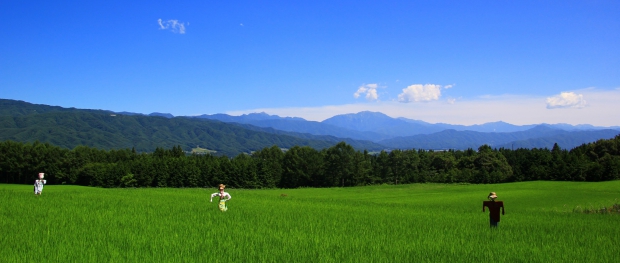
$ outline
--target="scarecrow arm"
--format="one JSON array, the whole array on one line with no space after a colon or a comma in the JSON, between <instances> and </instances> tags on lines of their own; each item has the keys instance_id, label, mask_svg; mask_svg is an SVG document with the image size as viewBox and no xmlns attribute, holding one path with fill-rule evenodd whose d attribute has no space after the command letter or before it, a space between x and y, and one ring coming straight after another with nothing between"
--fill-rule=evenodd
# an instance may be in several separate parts
<instances>
[{"instance_id":1,"label":"scarecrow arm","mask_svg":"<svg viewBox=\"0 0 620 263\"><path fill-rule=\"evenodd\" d=\"M218 193L213 193L211 196L210 202L212 202L213 197L214 197L220 194Z\"/></svg>"}]
</instances>

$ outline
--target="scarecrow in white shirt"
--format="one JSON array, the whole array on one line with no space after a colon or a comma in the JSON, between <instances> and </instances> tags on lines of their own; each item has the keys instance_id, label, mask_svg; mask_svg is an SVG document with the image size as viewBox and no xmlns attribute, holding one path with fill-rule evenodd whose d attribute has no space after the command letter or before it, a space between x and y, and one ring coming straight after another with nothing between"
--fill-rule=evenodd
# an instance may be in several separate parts
<instances>
[{"instance_id":1,"label":"scarecrow in white shirt","mask_svg":"<svg viewBox=\"0 0 620 263\"><path fill-rule=\"evenodd\" d=\"M34 187L34 194L37 195L41 195L43 188L44 184L46 184L46 180L42 179L44 178L44 173L39 173L39 179L35 180Z\"/></svg>"},{"instance_id":2,"label":"scarecrow in white shirt","mask_svg":"<svg viewBox=\"0 0 620 263\"><path fill-rule=\"evenodd\" d=\"M224 212L227 211L226 201L230 200L231 199L231 195L223 190L225 189L225 184L220 184L219 187L219 192L214 193L211 195L211 199L210 202L213 202L213 198L217 196L219 196L220 200L219 203L219 207L220 211Z\"/></svg>"}]
</instances>

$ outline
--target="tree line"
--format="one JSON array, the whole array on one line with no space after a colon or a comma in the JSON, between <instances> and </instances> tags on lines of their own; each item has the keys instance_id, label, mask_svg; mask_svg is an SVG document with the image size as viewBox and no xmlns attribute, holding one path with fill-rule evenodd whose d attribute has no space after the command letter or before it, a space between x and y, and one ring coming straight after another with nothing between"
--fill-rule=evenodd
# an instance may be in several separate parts
<instances>
[{"instance_id":1,"label":"tree line","mask_svg":"<svg viewBox=\"0 0 620 263\"><path fill-rule=\"evenodd\" d=\"M477 184L543 180L584 181L620 180L620 134L612 139L585 144L570 150L561 149L556 143L552 149L495 149L485 144L477 149L440 151L422 150L396 150L373 153L357 150L343 141L322 151L306 146L296 146L284 151L275 145L249 154L242 154L232 157L203 154L186 154L180 146L175 146L171 149L158 148L152 153L139 153L132 149L104 150L83 146L68 149L41 142L25 143L10 141L0 142L0 183L32 184L38 172L44 172L49 184L70 184L103 187L211 187L223 182L233 188L286 188L309 187L340 187L385 184L399 184L432 182L439 183L473 183Z\"/></svg>"}]
</instances>

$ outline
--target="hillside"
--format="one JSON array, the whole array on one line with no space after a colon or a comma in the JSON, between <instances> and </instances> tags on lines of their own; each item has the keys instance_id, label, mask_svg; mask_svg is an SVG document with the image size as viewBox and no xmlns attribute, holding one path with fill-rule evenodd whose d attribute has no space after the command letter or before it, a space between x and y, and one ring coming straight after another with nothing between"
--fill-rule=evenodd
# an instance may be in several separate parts
<instances>
[{"instance_id":1,"label":"hillside","mask_svg":"<svg viewBox=\"0 0 620 263\"><path fill-rule=\"evenodd\" d=\"M570 149L585 143L592 142L601 139L610 139L619 134L620 131L611 129L588 131L567 131L558 129L545 125L540 125L525 131L505 133L487 133L471 131L465 131L447 130L432 134L401 137L380 141L379 143L388 147L398 149L433 149L437 150L450 149L455 149L462 150L470 148L475 149L484 144L489 145L494 148L552 148L554 143L565 149Z\"/></svg>"},{"instance_id":2,"label":"hillside","mask_svg":"<svg viewBox=\"0 0 620 263\"><path fill-rule=\"evenodd\" d=\"M34 104L21 101L0 99L0 140L12 140L22 142L41 141L68 148L83 145L105 149L124 148L134 148L138 151L149 152L158 147L167 148L179 145L187 151L198 146L229 156L253 151L275 145L285 149L294 146L308 146L318 149L327 148L343 141L358 150L378 151L384 149L476 149L484 143L493 147L516 148L551 148L555 142L565 149L602 139L609 139L618 134L620 130L586 125L550 124L517 126L502 122L468 126L444 124L432 124L420 121L401 118L395 119L381 113L365 112L335 116L322 122L310 121L294 117L282 117L260 113L255 113L239 116L220 114L185 117L176 117L166 113L152 113L148 115L125 112L116 113L112 111L68 108ZM502 130L511 132L482 132L473 130ZM395 136L399 134L417 134L412 136Z\"/></svg>"},{"instance_id":3,"label":"hillside","mask_svg":"<svg viewBox=\"0 0 620 263\"><path fill-rule=\"evenodd\" d=\"M168 148L179 145L186 150L199 146L216 151L220 154L232 156L276 145L282 148L289 148L295 146L308 146L318 149L328 148L335 143L333 137L328 141L309 138L303 138L246 128L236 125L215 121L182 117L169 118L155 116L133 115L124 115L102 110L87 110L32 104L19 101L5 100L0 100L0 140L11 140L21 142L47 142L61 147L72 148L82 145L105 149L133 148L141 152L147 152L154 151L157 147ZM358 146L368 146L361 142Z\"/></svg>"},{"instance_id":4,"label":"hillside","mask_svg":"<svg viewBox=\"0 0 620 263\"><path fill-rule=\"evenodd\" d=\"M255 113L239 116L232 116L224 114L201 115L194 118L218 120L223 122L245 124L266 128L271 128L279 130L301 134L306 134L326 136L331 136L341 138L348 138L354 140L365 140L375 142L384 139L392 138L391 136L384 134L374 132L354 130L336 126L325 123L313 121L309 121L299 118L283 118L272 115L267 115L263 113Z\"/></svg>"}]
</instances>

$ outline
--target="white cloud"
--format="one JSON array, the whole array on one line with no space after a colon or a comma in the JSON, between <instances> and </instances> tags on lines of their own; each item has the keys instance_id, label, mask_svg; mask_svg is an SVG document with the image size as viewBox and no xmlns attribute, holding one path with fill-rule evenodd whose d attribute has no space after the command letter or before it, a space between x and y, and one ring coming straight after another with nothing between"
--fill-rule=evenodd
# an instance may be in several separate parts
<instances>
[{"instance_id":1,"label":"white cloud","mask_svg":"<svg viewBox=\"0 0 620 263\"><path fill-rule=\"evenodd\" d=\"M584 99L582 94L577 94L573 92L561 92L560 94L552 97L548 97L546 100L547 106L548 109L563 108L583 108L586 106L586 102Z\"/></svg>"},{"instance_id":2,"label":"white cloud","mask_svg":"<svg viewBox=\"0 0 620 263\"><path fill-rule=\"evenodd\" d=\"M398 95L398 101L405 103L414 102L418 102L422 101L425 102L438 100L441 95L441 86L433 84L424 84L426 85L418 84L413 84L402 90L402 93Z\"/></svg>"},{"instance_id":3,"label":"white cloud","mask_svg":"<svg viewBox=\"0 0 620 263\"><path fill-rule=\"evenodd\" d=\"M359 87L357 91L353 94L354 98L359 98L362 94L366 94L365 97L368 101L374 101L378 100L378 94L377 92L378 84L367 84Z\"/></svg>"},{"instance_id":4,"label":"white cloud","mask_svg":"<svg viewBox=\"0 0 620 263\"><path fill-rule=\"evenodd\" d=\"M185 23L181 23L176 20L169 20L163 21L162 19L158 19L158 23L160 27L160 30L166 29L170 29L172 32L181 34L185 34Z\"/></svg>"},{"instance_id":5,"label":"white cloud","mask_svg":"<svg viewBox=\"0 0 620 263\"><path fill-rule=\"evenodd\" d=\"M545 104L546 96L489 95L473 98L458 98L458 103L451 104L440 100L423 103L401 103L394 101L381 101L370 103L360 103L340 105L332 105L316 107L272 108L264 108L225 112L228 114L238 115L256 112L263 112L284 117L299 117L313 121L321 121L336 115L366 111L381 112L393 117L402 117L425 121L431 123L444 123L468 125L479 124L490 122L502 121L517 125L521 125L547 123L552 124L558 123L579 124L589 124L599 126L620 126L620 96L620 89L606 90L590 88L572 91L588 98L588 106L578 111L572 111L568 115L566 111L556 110L548 110Z\"/></svg>"}]
</instances>

